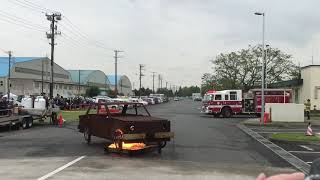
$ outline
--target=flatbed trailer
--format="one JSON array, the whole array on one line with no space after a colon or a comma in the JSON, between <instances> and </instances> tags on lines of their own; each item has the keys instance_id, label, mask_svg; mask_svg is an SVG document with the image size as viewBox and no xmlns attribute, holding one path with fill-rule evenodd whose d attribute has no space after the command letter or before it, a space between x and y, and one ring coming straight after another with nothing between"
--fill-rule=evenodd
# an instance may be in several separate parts
<instances>
[{"instance_id":1,"label":"flatbed trailer","mask_svg":"<svg viewBox=\"0 0 320 180\"><path fill-rule=\"evenodd\" d=\"M7 109L3 110L0 110L1 115L0 116L0 126L9 126L10 129L14 126L22 127L24 129L31 128L33 125L33 118L32 116L27 114L25 115L20 115L16 113L13 113L11 109Z\"/></svg>"}]
</instances>

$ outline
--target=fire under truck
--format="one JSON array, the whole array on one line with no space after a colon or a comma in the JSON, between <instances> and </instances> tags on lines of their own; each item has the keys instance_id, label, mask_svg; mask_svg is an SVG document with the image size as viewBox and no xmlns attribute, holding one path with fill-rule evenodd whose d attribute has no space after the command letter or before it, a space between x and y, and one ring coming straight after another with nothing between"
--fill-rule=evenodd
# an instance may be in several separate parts
<instances>
[{"instance_id":1,"label":"fire under truck","mask_svg":"<svg viewBox=\"0 0 320 180\"><path fill-rule=\"evenodd\" d=\"M204 96L203 101L202 112L213 115L216 117L220 117L221 114L223 117L228 118L236 114L255 114L260 117L261 113L261 89L252 89L245 93L240 90L225 90L221 91L209 90ZM264 89L264 95L265 103L291 103L292 90L288 89Z\"/></svg>"}]
</instances>

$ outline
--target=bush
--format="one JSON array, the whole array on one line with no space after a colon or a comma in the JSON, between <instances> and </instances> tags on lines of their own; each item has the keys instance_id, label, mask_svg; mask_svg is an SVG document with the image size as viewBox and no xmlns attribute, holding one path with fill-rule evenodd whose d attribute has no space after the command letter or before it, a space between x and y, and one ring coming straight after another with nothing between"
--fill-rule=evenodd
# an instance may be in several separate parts
<instances>
[{"instance_id":1,"label":"bush","mask_svg":"<svg viewBox=\"0 0 320 180\"><path fill-rule=\"evenodd\" d=\"M91 86L93 87L89 87L86 91L86 96L88 97L92 97L96 96L100 94L100 89L96 86Z\"/></svg>"}]
</instances>

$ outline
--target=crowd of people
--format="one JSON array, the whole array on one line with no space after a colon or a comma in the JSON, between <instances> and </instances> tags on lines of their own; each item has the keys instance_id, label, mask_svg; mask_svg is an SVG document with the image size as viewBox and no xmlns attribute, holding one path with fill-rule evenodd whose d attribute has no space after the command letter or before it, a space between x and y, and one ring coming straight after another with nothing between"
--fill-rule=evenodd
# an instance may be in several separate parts
<instances>
[{"instance_id":1,"label":"crowd of people","mask_svg":"<svg viewBox=\"0 0 320 180\"><path fill-rule=\"evenodd\" d=\"M69 98L64 98L64 97L57 94L57 96L52 100L54 100L54 104L59 107L63 110L64 109L70 109L68 110L79 108L83 108L95 102L92 99L80 96L73 97Z\"/></svg>"}]
</instances>

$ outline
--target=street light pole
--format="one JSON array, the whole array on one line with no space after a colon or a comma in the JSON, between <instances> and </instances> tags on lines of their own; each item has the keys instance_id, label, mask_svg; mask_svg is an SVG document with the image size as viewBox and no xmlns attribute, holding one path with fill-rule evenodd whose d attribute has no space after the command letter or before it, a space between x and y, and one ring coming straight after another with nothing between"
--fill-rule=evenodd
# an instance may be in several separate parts
<instances>
[{"instance_id":1,"label":"street light pole","mask_svg":"<svg viewBox=\"0 0 320 180\"><path fill-rule=\"evenodd\" d=\"M262 36L262 77L261 82L262 80L261 85L261 115L262 119L264 118L265 106L264 89L265 81L264 83L265 67L265 13L255 12L257 13L253 13L256 15L264 17L263 18Z\"/></svg>"},{"instance_id":2,"label":"street light pole","mask_svg":"<svg viewBox=\"0 0 320 180\"><path fill-rule=\"evenodd\" d=\"M266 45L265 56L265 62L264 60L265 64L265 72L264 76L265 82L265 88L268 89L267 73L267 61L268 57L269 53L268 55L269 51L268 53L269 49L269 44Z\"/></svg>"}]
</instances>

